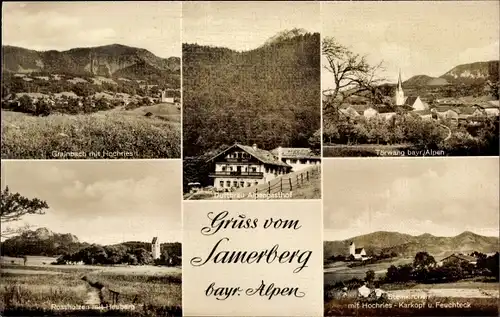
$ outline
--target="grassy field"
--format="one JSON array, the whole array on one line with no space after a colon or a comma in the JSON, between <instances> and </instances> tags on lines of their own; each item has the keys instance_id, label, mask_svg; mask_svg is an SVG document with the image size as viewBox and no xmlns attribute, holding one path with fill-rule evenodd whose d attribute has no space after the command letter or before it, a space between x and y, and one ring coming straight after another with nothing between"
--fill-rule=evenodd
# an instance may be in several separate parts
<instances>
[{"instance_id":1,"label":"grassy field","mask_svg":"<svg viewBox=\"0 0 500 317\"><path fill-rule=\"evenodd\" d=\"M134 159L143 158L180 158L180 110L160 105L153 105L150 112L147 106L132 110L115 110L83 115L66 115L56 114L45 117L30 116L25 114L2 110L2 134L1 138L2 146L2 159L30 159L71 158L86 159L99 158L103 159L124 158ZM143 113L157 112L152 117L145 117ZM72 156L61 157L59 153L73 153ZM92 153L100 154L92 156Z\"/></svg>"},{"instance_id":2,"label":"grassy field","mask_svg":"<svg viewBox=\"0 0 500 317\"><path fill-rule=\"evenodd\" d=\"M380 155L379 151L404 151L404 152L412 146L403 144L399 145L388 145L366 144L353 145L337 144L325 144L323 147L323 157L367 157L388 156L386 155Z\"/></svg>"},{"instance_id":3,"label":"grassy field","mask_svg":"<svg viewBox=\"0 0 500 317\"><path fill-rule=\"evenodd\" d=\"M181 268L177 267L133 266L103 266L63 265L59 266L43 264L48 258L29 257L27 265L12 264L12 258L3 258L1 266L0 297L0 311L3 316L41 316L46 315L69 316L182 316ZM104 309L105 305L112 304L110 289L120 293L118 307ZM81 279L85 275L89 281L102 283L105 287L100 298L98 292L87 282ZM81 305L86 305L83 310Z\"/></svg>"},{"instance_id":4,"label":"grassy field","mask_svg":"<svg viewBox=\"0 0 500 317\"><path fill-rule=\"evenodd\" d=\"M337 262L324 266L324 285L332 285L337 282L344 281L354 278L364 279L368 270L373 270L377 277L383 276L391 265L395 265L395 266L407 264L412 262L414 258L397 258L393 259L389 259L380 261L372 264L368 264L364 266L354 267L351 268L347 266L350 262Z\"/></svg>"}]
</instances>

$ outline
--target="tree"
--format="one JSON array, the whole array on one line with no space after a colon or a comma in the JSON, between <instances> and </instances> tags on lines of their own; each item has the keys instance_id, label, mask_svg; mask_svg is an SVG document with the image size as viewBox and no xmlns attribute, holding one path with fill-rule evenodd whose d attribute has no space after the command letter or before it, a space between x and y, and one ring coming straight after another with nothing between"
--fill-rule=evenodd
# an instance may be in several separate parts
<instances>
[{"instance_id":1,"label":"tree","mask_svg":"<svg viewBox=\"0 0 500 317\"><path fill-rule=\"evenodd\" d=\"M44 201L37 198L32 198L32 199L25 197L18 193L12 193L7 186L1 193L1 202L0 221L2 224L2 236L7 236L20 233L30 227L26 226L20 229L5 228L6 223L14 222L20 220L22 216L31 214L34 215L41 215L45 214L44 210L49 208L48 204Z\"/></svg>"},{"instance_id":2,"label":"tree","mask_svg":"<svg viewBox=\"0 0 500 317\"><path fill-rule=\"evenodd\" d=\"M435 265L437 263L436 262L433 256L428 254L428 252L418 252L415 256L413 263L413 268L418 269L428 268Z\"/></svg>"},{"instance_id":3,"label":"tree","mask_svg":"<svg viewBox=\"0 0 500 317\"><path fill-rule=\"evenodd\" d=\"M20 112L33 114L34 113L36 112L36 108L31 97L27 95L22 95L19 99L19 106Z\"/></svg>"},{"instance_id":4,"label":"tree","mask_svg":"<svg viewBox=\"0 0 500 317\"><path fill-rule=\"evenodd\" d=\"M320 152L321 150L321 129L318 129L308 140L309 146L313 151Z\"/></svg>"},{"instance_id":5,"label":"tree","mask_svg":"<svg viewBox=\"0 0 500 317\"><path fill-rule=\"evenodd\" d=\"M369 270L366 272L365 281L370 284L374 281L375 277L375 272L373 270Z\"/></svg>"},{"instance_id":6,"label":"tree","mask_svg":"<svg viewBox=\"0 0 500 317\"><path fill-rule=\"evenodd\" d=\"M333 75L334 88L324 91L333 102L328 102L324 104L324 113L337 113L340 106L350 97L364 93L368 93L373 101L381 101L383 96L381 92L377 87L379 83L383 80L376 77L377 73L382 67L381 63L375 66L369 64L366 57L354 53L331 37L328 37L323 40L322 47L322 55L326 58L327 62L325 69Z\"/></svg>"}]
</instances>

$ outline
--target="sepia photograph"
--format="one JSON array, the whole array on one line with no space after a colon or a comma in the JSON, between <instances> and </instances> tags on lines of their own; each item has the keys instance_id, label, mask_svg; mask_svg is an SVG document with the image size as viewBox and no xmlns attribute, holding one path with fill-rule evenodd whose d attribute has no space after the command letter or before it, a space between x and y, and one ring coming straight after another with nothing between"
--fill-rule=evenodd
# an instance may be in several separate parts
<instances>
[{"instance_id":1,"label":"sepia photograph","mask_svg":"<svg viewBox=\"0 0 500 317\"><path fill-rule=\"evenodd\" d=\"M181 261L182 249L181 180L181 162L168 160L125 160L110 162L99 160L45 160L31 161L20 160L16 161L2 161L0 287L0 314L7 316L182 316Z\"/></svg>"},{"instance_id":2,"label":"sepia photograph","mask_svg":"<svg viewBox=\"0 0 500 317\"><path fill-rule=\"evenodd\" d=\"M324 266L325 316L497 316L499 292L499 157L468 157L462 158L426 158L344 159L326 160L324 164L324 191L330 193L324 199Z\"/></svg>"},{"instance_id":3,"label":"sepia photograph","mask_svg":"<svg viewBox=\"0 0 500 317\"><path fill-rule=\"evenodd\" d=\"M181 158L181 76L180 72L181 42L181 2L12 2L2 5L2 69L1 90L2 144L1 159L134 159Z\"/></svg>"},{"instance_id":4,"label":"sepia photograph","mask_svg":"<svg viewBox=\"0 0 500 317\"><path fill-rule=\"evenodd\" d=\"M446 1L374 2L322 2L322 55L323 157L372 157L499 156L499 21L499 3L495 1Z\"/></svg>"},{"instance_id":5,"label":"sepia photograph","mask_svg":"<svg viewBox=\"0 0 500 317\"><path fill-rule=\"evenodd\" d=\"M184 2L183 7L182 37L183 109L183 181L184 200L212 199L221 200L256 199L321 199L321 85L319 2Z\"/></svg>"}]
</instances>

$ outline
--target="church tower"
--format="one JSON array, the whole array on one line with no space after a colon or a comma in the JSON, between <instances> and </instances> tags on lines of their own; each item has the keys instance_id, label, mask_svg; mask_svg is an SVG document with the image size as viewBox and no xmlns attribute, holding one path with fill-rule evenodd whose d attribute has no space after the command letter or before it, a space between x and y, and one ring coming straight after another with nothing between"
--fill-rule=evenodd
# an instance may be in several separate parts
<instances>
[{"instance_id":1,"label":"church tower","mask_svg":"<svg viewBox=\"0 0 500 317\"><path fill-rule=\"evenodd\" d=\"M161 254L160 245L160 243L158 237L154 237L151 244L152 250L151 249L153 259L159 259Z\"/></svg>"},{"instance_id":2,"label":"church tower","mask_svg":"<svg viewBox=\"0 0 500 317\"><path fill-rule=\"evenodd\" d=\"M355 255L355 243L353 242L352 241L349 247L349 254L351 255Z\"/></svg>"},{"instance_id":3,"label":"church tower","mask_svg":"<svg viewBox=\"0 0 500 317\"><path fill-rule=\"evenodd\" d=\"M396 89L395 96L395 103L397 106L401 106L404 105L405 100L404 96L404 92L402 86L401 76L401 72L399 71L398 85Z\"/></svg>"}]
</instances>

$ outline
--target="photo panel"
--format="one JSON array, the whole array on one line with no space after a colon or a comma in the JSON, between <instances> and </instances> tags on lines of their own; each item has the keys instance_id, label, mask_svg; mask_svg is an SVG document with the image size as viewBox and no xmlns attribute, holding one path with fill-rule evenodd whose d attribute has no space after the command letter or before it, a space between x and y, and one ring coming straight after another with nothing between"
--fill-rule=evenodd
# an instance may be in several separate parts
<instances>
[{"instance_id":1,"label":"photo panel","mask_svg":"<svg viewBox=\"0 0 500 317\"><path fill-rule=\"evenodd\" d=\"M138 159L181 158L181 2L15 2L2 5L2 144L1 159Z\"/></svg>"},{"instance_id":2,"label":"photo panel","mask_svg":"<svg viewBox=\"0 0 500 317\"><path fill-rule=\"evenodd\" d=\"M498 312L499 284L499 177L499 157L469 157L465 158L433 158L329 159L324 162L325 191L330 193L324 200L324 292L325 304L324 316L496 316Z\"/></svg>"},{"instance_id":3,"label":"photo panel","mask_svg":"<svg viewBox=\"0 0 500 317\"><path fill-rule=\"evenodd\" d=\"M183 308L185 316L288 316L322 316L323 306L322 298L323 290L321 277L322 249L321 200L288 201L183 201Z\"/></svg>"},{"instance_id":4,"label":"photo panel","mask_svg":"<svg viewBox=\"0 0 500 317\"><path fill-rule=\"evenodd\" d=\"M323 157L425 157L448 156L499 156L499 37L499 1L381 1L322 2L322 55Z\"/></svg>"},{"instance_id":5,"label":"photo panel","mask_svg":"<svg viewBox=\"0 0 500 317\"><path fill-rule=\"evenodd\" d=\"M2 299L2 315L30 316L43 314L49 316L100 316L104 314L112 316L182 316L182 280L181 276L182 236L181 195L181 160L123 160L110 162L99 160L70 160L8 161L2 160L2 211L1 218L2 226L0 295Z\"/></svg>"},{"instance_id":6,"label":"photo panel","mask_svg":"<svg viewBox=\"0 0 500 317\"><path fill-rule=\"evenodd\" d=\"M313 2L184 2L183 7L182 41L183 93L183 182L184 200L248 200L321 199L321 159L320 24L320 3Z\"/></svg>"}]
</instances>

